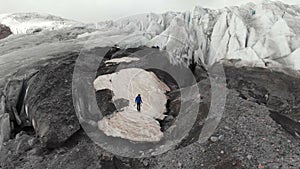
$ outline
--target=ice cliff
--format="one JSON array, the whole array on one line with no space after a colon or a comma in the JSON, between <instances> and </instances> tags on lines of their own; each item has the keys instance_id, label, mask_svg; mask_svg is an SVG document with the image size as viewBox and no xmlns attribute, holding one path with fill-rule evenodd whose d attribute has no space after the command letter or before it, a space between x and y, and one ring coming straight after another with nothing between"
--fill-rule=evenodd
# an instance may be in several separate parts
<instances>
[{"instance_id":1,"label":"ice cliff","mask_svg":"<svg viewBox=\"0 0 300 169\"><path fill-rule=\"evenodd\" d=\"M45 29L49 30L82 25L96 30L77 37L88 41L91 46L110 46L117 45L123 47L135 47L143 45L151 47L155 46L170 53L171 58L174 62L183 61L187 63L196 62L201 62L209 66L217 62L222 61L233 63L239 66L277 67L286 67L300 71L300 64L298 55L300 48L300 6L294 5L288 5L278 1L266 1L259 4L250 3L240 6L227 7L219 10L213 10L195 6L194 10L185 12L168 12L161 14L157 14L151 13L132 16L113 21L106 21L93 24L83 24L50 15L45 15L33 13L13 14L4 14L0 15L0 23L9 26L14 34L33 32L34 30Z\"/></svg>"}]
</instances>

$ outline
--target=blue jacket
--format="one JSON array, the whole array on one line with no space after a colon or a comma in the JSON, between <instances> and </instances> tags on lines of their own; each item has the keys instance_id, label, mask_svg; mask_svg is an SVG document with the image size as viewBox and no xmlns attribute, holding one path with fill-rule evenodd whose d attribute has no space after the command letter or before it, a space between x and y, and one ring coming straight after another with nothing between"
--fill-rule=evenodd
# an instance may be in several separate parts
<instances>
[{"instance_id":1,"label":"blue jacket","mask_svg":"<svg viewBox=\"0 0 300 169\"><path fill-rule=\"evenodd\" d=\"M138 96L135 98L135 102L138 103L142 103L142 100L140 96Z\"/></svg>"}]
</instances>

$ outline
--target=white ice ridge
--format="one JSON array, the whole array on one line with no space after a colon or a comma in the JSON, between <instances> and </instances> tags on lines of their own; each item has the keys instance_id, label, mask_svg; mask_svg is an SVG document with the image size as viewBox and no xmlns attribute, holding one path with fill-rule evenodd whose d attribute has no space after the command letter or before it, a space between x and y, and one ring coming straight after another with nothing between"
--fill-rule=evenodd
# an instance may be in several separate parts
<instances>
[{"instance_id":1,"label":"white ice ridge","mask_svg":"<svg viewBox=\"0 0 300 169\"><path fill-rule=\"evenodd\" d=\"M97 77L93 84L96 91L104 89L109 89L113 91L113 101L120 99L124 99L129 100L129 105L119 112L114 113L111 118L105 117L98 122L98 126L107 136L119 137L135 141L140 141L155 142L160 140L163 136L163 134L160 130L160 123L155 119L164 119L164 113L166 109L167 98L165 92L170 90L168 86L158 79L154 73L145 71L146 70L135 68L131 68L127 69L123 69L118 72ZM141 94L143 102L140 113L136 110L135 101L136 94Z\"/></svg>"}]
</instances>

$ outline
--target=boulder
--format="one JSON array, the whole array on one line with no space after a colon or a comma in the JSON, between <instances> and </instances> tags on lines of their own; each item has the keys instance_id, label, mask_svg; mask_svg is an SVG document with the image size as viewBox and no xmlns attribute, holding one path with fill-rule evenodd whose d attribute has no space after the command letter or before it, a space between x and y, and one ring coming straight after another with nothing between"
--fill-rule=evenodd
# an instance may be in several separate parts
<instances>
[{"instance_id":1,"label":"boulder","mask_svg":"<svg viewBox=\"0 0 300 169\"><path fill-rule=\"evenodd\" d=\"M24 97L26 92L26 88L25 81L23 80L15 79L11 79L13 80L9 80L6 85L4 91L6 97L5 102L5 110L7 114L8 112L10 116L10 120L17 126L20 126L22 123L26 121L26 114L20 114L25 112L23 111L22 113L23 104Z\"/></svg>"},{"instance_id":2,"label":"boulder","mask_svg":"<svg viewBox=\"0 0 300 169\"><path fill-rule=\"evenodd\" d=\"M99 109L103 116L111 115L112 113L116 111L116 108L113 102L112 103L112 98L113 94L111 90L107 89L103 89L105 90L96 91L96 98ZM99 119L96 120L100 120L100 117Z\"/></svg>"},{"instance_id":3,"label":"boulder","mask_svg":"<svg viewBox=\"0 0 300 169\"><path fill-rule=\"evenodd\" d=\"M10 138L11 129L10 126L10 118L8 113L5 113L0 115L0 150L4 142L8 141Z\"/></svg>"},{"instance_id":4,"label":"boulder","mask_svg":"<svg viewBox=\"0 0 300 169\"><path fill-rule=\"evenodd\" d=\"M270 110L270 117L280 125L283 126L281 127L287 131L287 132L296 137L300 137L300 123L278 112Z\"/></svg>"},{"instance_id":5,"label":"boulder","mask_svg":"<svg viewBox=\"0 0 300 169\"><path fill-rule=\"evenodd\" d=\"M12 34L12 33L9 27L6 26L2 24L0 24L0 39L3 39L7 37Z\"/></svg>"}]
</instances>

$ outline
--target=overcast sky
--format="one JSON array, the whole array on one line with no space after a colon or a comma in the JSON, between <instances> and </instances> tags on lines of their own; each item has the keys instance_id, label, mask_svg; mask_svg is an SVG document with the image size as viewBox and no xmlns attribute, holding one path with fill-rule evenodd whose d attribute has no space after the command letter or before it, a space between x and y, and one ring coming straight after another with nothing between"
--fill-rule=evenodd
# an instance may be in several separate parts
<instances>
[{"instance_id":1,"label":"overcast sky","mask_svg":"<svg viewBox=\"0 0 300 169\"><path fill-rule=\"evenodd\" d=\"M160 13L167 11L183 11L192 10L196 6L201 6L211 8L222 8L226 6L238 5L243 4L249 2L259 2L262 0L0 0L0 13L28 12L38 12L47 13L59 16L84 22L92 22L104 20L117 19L126 16L142 13L147 13L151 12ZM284 2L290 4L300 4L300 0L281 0Z\"/></svg>"}]
</instances>

